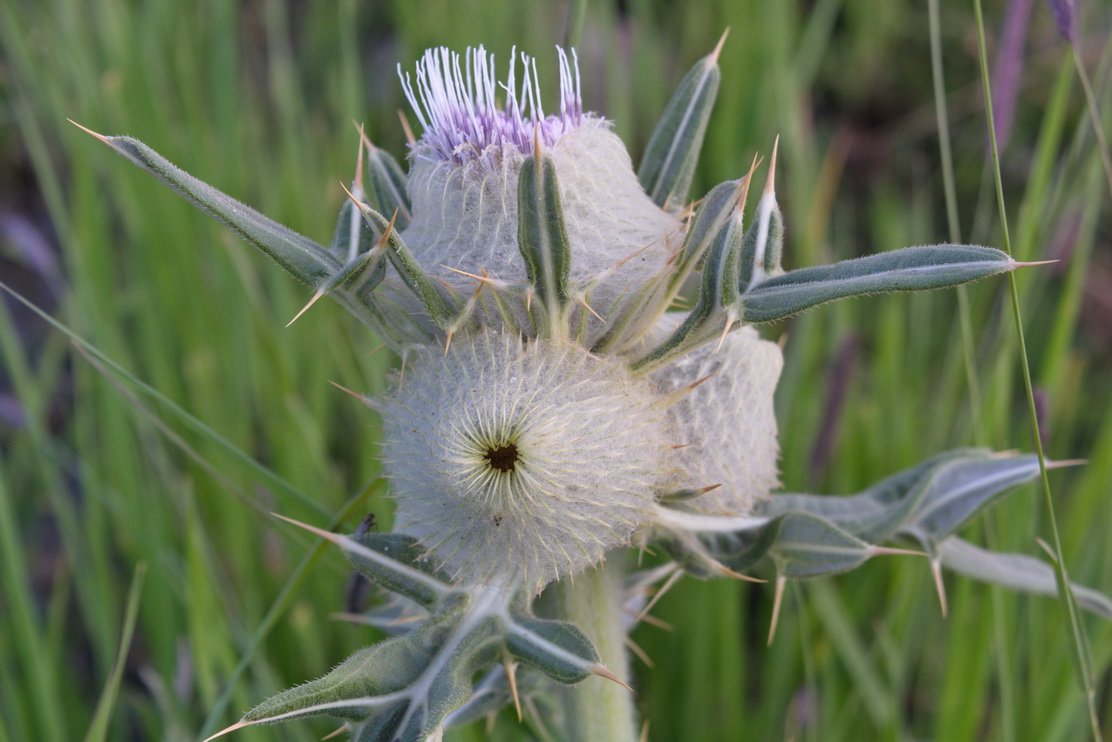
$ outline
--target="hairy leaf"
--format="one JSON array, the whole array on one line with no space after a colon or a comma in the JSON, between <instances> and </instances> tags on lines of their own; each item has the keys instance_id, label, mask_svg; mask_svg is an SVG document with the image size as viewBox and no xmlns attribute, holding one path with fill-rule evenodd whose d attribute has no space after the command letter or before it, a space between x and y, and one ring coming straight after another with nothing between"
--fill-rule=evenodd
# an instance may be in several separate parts
<instances>
[{"instance_id":1,"label":"hairy leaf","mask_svg":"<svg viewBox=\"0 0 1112 742\"><path fill-rule=\"evenodd\" d=\"M831 265L798 269L770 278L750 288L743 298L743 320L750 322L767 322L792 315L817 305L846 297L885 292L922 290L950 287L1014 269L1016 265L1006 253L992 248L968 245L937 245L911 247L844 261Z\"/></svg>"},{"instance_id":2,"label":"hairy leaf","mask_svg":"<svg viewBox=\"0 0 1112 742\"><path fill-rule=\"evenodd\" d=\"M957 573L982 581L996 584L1013 589L1050 596L1057 596L1057 577L1053 567L1048 563L1027 555L991 552L956 537L951 537L938 544L938 554L943 565ZM1079 606L1112 622L1112 599L1100 592L1071 582L1071 588Z\"/></svg>"},{"instance_id":3,"label":"hairy leaf","mask_svg":"<svg viewBox=\"0 0 1112 742\"><path fill-rule=\"evenodd\" d=\"M720 81L720 72L717 61L722 41L710 55L699 60L682 80L651 136L638 171L638 176L644 189L657 205L663 208L679 208L686 199Z\"/></svg>"},{"instance_id":4,"label":"hairy leaf","mask_svg":"<svg viewBox=\"0 0 1112 742\"><path fill-rule=\"evenodd\" d=\"M94 135L114 150L161 181L195 206L230 228L247 241L264 252L296 277L307 283L317 285L340 268L340 263L321 245L270 219L173 165L165 158L143 143L130 137Z\"/></svg>"}]
</instances>

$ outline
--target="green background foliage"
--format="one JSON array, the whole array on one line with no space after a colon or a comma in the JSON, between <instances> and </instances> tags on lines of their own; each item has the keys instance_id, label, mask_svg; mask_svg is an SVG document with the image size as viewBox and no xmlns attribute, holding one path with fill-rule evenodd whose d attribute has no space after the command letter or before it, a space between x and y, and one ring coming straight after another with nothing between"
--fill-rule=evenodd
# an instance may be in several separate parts
<instances>
[{"instance_id":1,"label":"green background foliage","mask_svg":"<svg viewBox=\"0 0 1112 742\"><path fill-rule=\"evenodd\" d=\"M394 361L342 308L324 302L284 329L311 292L156 183L65 122L67 117L100 132L137 136L200 178L318 241L327 241L354 165L359 120L377 145L404 154L396 62L409 69L425 46L484 44L504 63L513 44L542 57L565 36L568 3L459 0L368 2L6 0L0 10L0 276L127 370L111 372L9 297L0 318L0 740L198 739L279 690L321 674L373 637L368 630L330 619L342 607L349 570L340 554L268 515L272 511L324 526L337 516L350 531L369 509L387 524L390 508L377 477L374 415L326 382L374 394ZM712 0L697 2L589 2L579 52L586 105L612 118L636 160L677 81L728 27L720 90L692 194L740 174L781 135L777 186L787 225L786 269L913 245L959 240L1000 247L971 3L942 2L941 35L961 234L951 236L944 205L926 2ZM789 585L776 641L766 648L772 587L684 579L654 610L673 630L642 626L633 637L656 665L637 667L639 705L657 740L1076 740L1088 730L1061 605L948 576L950 616L941 618L925 560L892 556L837 578ZM788 339L779 397L783 480L790 491L849 493L951 446L1032 449L1006 282L991 279L963 290L843 301L766 329ZM1020 296L1049 457L1088 459L1087 466L1052 472L1055 503L1072 578L1112 592L1112 459L1109 198L1071 54L1042 3L1032 5L1022 65L1002 166L1016 259L1062 261L1019 273ZM966 537L997 549L1039 554L1036 538L1049 538L1043 500L1030 485L996 506ZM1080 51L1099 93L1112 63L1107 3L1086 7ZM1085 615L1107 727L1112 627ZM330 728L319 723L237 731L244 741L318 738ZM488 734L482 726L449 735L453 740L516 739L536 731L503 714ZM1008 6L988 5L989 54L996 54ZM541 64L542 84L554 92L556 67Z\"/></svg>"}]
</instances>

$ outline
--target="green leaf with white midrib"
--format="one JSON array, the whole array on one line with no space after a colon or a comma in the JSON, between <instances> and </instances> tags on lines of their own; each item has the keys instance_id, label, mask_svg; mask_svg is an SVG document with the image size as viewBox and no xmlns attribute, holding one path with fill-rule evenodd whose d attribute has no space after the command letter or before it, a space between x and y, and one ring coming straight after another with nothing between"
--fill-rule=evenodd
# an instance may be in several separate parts
<instances>
[{"instance_id":1,"label":"green leaf with white midrib","mask_svg":"<svg viewBox=\"0 0 1112 742\"><path fill-rule=\"evenodd\" d=\"M444 599L454 590L447 575L440 574L429 561L421 558L424 552L415 538L401 534L391 533L385 534L370 533L341 539L337 543L347 555L357 570L369 579L393 592L403 595L423 606L429 607Z\"/></svg>"},{"instance_id":2,"label":"green leaf with white midrib","mask_svg":"<svg viewBox=\"0 0 1112 742\"><path fill-rule=\"evenodd\" d=\"M937 550L941 563L950 570L968 577L1014 589L1052 597L1059 595L1056 573L1052 565L1030 556L1022 554L998 553L985 550L957 537L950 537L939 543ZM1112 622L1112 599L1100 592L1073 582L1071 587L1079 606Z\"/></svg>"},{"instance_id":3,"label":"green leaf with white midrib","mask_svg":"<svg viewBox=\"0 0 1112 742\"><path fill-rule=\"evenodd\" d=\"M730 264L729 252L739 249L740 233L740 218L738 206L748 185L747 178L734 181L727 181L716 186L705 196L689 228L673 274L669 277L665 297L670 302L686 279L714 246L718 245L721 254L715 264L723 270ZM713 274L704 279L710 284L709 292L706 286L700 301L680 326L663 342L630 366L636 371L643 372L658 367L695 344L695 338L689 338L695 330L708 324L716 306L722 297L722 291L717 282L720 276Z\"/></svg>"},{"instance_id":4,"label":"green leaf with white midrib","mask_svg":"<svg viewBox=\"0 0 1112 742\"><path fill-rule=\"evenodd\" d=\"M392 225L384 216L371 209L365 207L361 209L364 218L381 240L384 235L389 260L409 290L421 301L429 315L436 325L443 330L449 327L455 318L450 305L452 301L444 296L433 281L420 265L396 230L396 224Z\"/></svg>"},{"instance_id":5,"label":"green leaf with white midrib","mask_svg":"<svg viewBox=\"0 0 1112 742\"><path fill-rule=\"evenodd\" d=\"M790 513L780 520L777 537L770 549L768 555L775 565L779 576L791 578L802 578L835 574L853 569L876 554L876 547L859 539L823 518L804 513Z\"/></svg>"},{"instance_id":6,"label":"green leaf with white midrib","mask_svg":"<svg viewBox=\"0 0 1112 742\"><path fill-rule=\"evenodd\" d=\"M518 179L518 248L525 264L528 280L535 288L545 316L545 332L549 337L560 333L560 322L567 301L570 270L570 250L560 200L555 167L551 159L545 155L538 153L528 156L521 167Z\"/></svg>"},{"instance_id":7,"label":"green leaf with white midrib","mask_svg":"<svg viewBox=\"0 0 1112 742\"><path fill-rule=\"evenodd\" d=\"M177 167L145 144L133 138L113 136L101 138L111 148L154 176L191 203L237 233L244 239L264 252L297 278L312 285L318 284L339 269L340 263L323 246L272 220Z\"/></svg>"},{"instance_id":8,"label":"green leaf with white midrib","mask_svg":"<svg viewBox=\"0 0 1112 742\"><path fill-rule=\"evenodd\" d=\"M663 208L678 208L686 199L720 81L720 72L717 64L718 48L713 53L699 60L682 80L651 136L638 171L638 176L644 190L657 205Z\"/></svg>"},{"instance_id":9,"label":"green leaf with white midrib","mask_svg":"<svg viewBox=\"0 0 1112 742\"><path fill-rule=\"evenodd\" d=\"M1019 457L993 458L983 461L958 461L941 467L932 478L928 493L918 504L908 523L900 528L903 533L927 534L932 540L941 541L968 522L1009 488L1032 480L1040 474L1039 463L1037 456L1028 455Z\"/></svg>"},{"instance_id":10,"label":"green leaf with white midrib","mask_svg":"<svg viewBox=\"0 0 1112 742\"><path fill-rule=\"evenodd\" d=\"M743 320L750 322L768 322L796 314L814 306L839 299L876 293L933 289L950 287L1014 269L1016 265L1006 254L993 248L968 245L937 245L911 247L844 261L836 264L798 269L770 278L751 287L743 297Z\"/></svg>"},{"instance_id":11,"label":"green leaf with white midrib","mask_svg":"<svg viewBox=\"0 0 1112 742\"><path fill-rule=\"evenodd\" d=\"M1010 487L1032 480L1040 473L1037 456L999 456L978 448L949 451L882 481L858 495L844 497L797 494L774 495L759 505L751 518L728 518L687 513L674 513L657 539L686 570L705 577L704 563L720 563L736 571L750 570L769 560L781 577L814 577L846 571L881 551L878 543L896 538L914 539L944 565L969 576L1013 588L1051 595L1056 594L1055 572L1050 565L1027 556L987 552L950 535L969 522ZM1074 586L1082 607L1112 620L1112 600L1095 590Z\"/></svg>"},{"instance_id":12,"label":"green leaf with white midrib","mask_svg":"<svg viewBox=\"0 0 1112 742\"><path fill-rule=\"evenodd\" d=\"M976 465L991 458L986 450L968 449L939 455L911 469L888 478L860 494L848 496L832 496L797 494L778 495L757 505L756 514L771 517L790 512L803 511L825 518L857 537L871 543L881 543L894 537L901 528L906 528L913 518L913 513L925 503L946 499L952 502L956 494L946 489L947 481L938 482L939 473ZM995 459L997 468L1027 471L1027 462L1008 459ZM1007 484L1003 482L994 489L991 482L983 482L978 492L987 497L1000 494ZM973 505L966 518L981 506ZM1024 481L1022 475L1014 483Z\"/></svg>"},{"instance_id":13,"label":"green leaf with white midrib","mask_svg":"<svg viewBox=\"0 0 1112 742\"><path fill-rule=\"evenodd\" d=\"M390 153L372 144L366 141L367 163L366 171L368 183L367 196L369 204L379 213L392 214L397 211L395 227L402 231L409 225L411 218L411 208L408 197L406 175L397 161Z\"/></svg>"}]
</instances>

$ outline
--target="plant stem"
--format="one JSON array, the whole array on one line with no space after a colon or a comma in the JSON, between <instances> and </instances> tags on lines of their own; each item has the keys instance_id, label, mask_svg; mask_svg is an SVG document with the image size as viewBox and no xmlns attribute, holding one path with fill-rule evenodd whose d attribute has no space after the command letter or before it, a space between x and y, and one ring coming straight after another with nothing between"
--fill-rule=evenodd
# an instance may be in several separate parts
<instances>
[{"instance_id":1,"label":"plant stem","mask_svg":"<svg viewBox=\"0 0 1112 742\"><path fill-rule=\"evenodd\" d=\"M622 579L624 572L620 558L616 557L600 567L575 576L573 580L566 580L557 586L557 605L561 618L572 622L586 632L600 653L603 665L624 682L628 682L629 671L622 617ZM615 682L599 677L592 677L563 691L565 740L605 740L609 742L637 742L634 697L629 690Z\"/></svg>"},{"instance_id":2,"label":"plant stem","mask_svg":"<svg viewBox=\"0 0 1112 742\"><path fill-rule=\"evenodd\" d=\"M1078 608L1067 570L1051 492L1037 414L1019 301L1019 294L1015 272L1008 272L1009 286L1019 348L1019 360L1027 396L1034 446L1039 460L1043 492L1052 539L1050 553L1055 569L1060 600L1066 612L1071 631L1073 659L1088 710L1093 739L1099 742L1103 740L1093 681L1092 660L1088 652L1088 642L1078 615ZM1005 253L1012 254L1002 182L998 144L996 139L990 80L988 71L983 14L981 0L974 0L981 74L998 207Z\"/></svg>"}]
</instances>

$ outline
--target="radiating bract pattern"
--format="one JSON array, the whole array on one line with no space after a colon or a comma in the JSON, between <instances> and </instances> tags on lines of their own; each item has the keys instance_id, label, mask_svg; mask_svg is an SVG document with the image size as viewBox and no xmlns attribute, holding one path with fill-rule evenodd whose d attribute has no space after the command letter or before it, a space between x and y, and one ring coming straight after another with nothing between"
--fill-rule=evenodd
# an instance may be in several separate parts
<instances>
[{"instance_id":1,"label":"radiating bract pattern","mask_svg":"<svg viewBox=\"0 0 1112 742\"><path fill-rule=\"evenodd\" d=\"M651 384L631 377L625 364L612 358L596 356L571 343L546 340L525 341L507 333L489 330L454 344L448 355L434 348L416 357L391 394L377 404L384 422L383 465L397 503L396 528L418 538L437 564L462 580L538 586L600 561L607 550L627 543L636 529L648 523L655 495L676 472L671 462L674 441L663 403Z\"/></svg>"}]
</instances>

